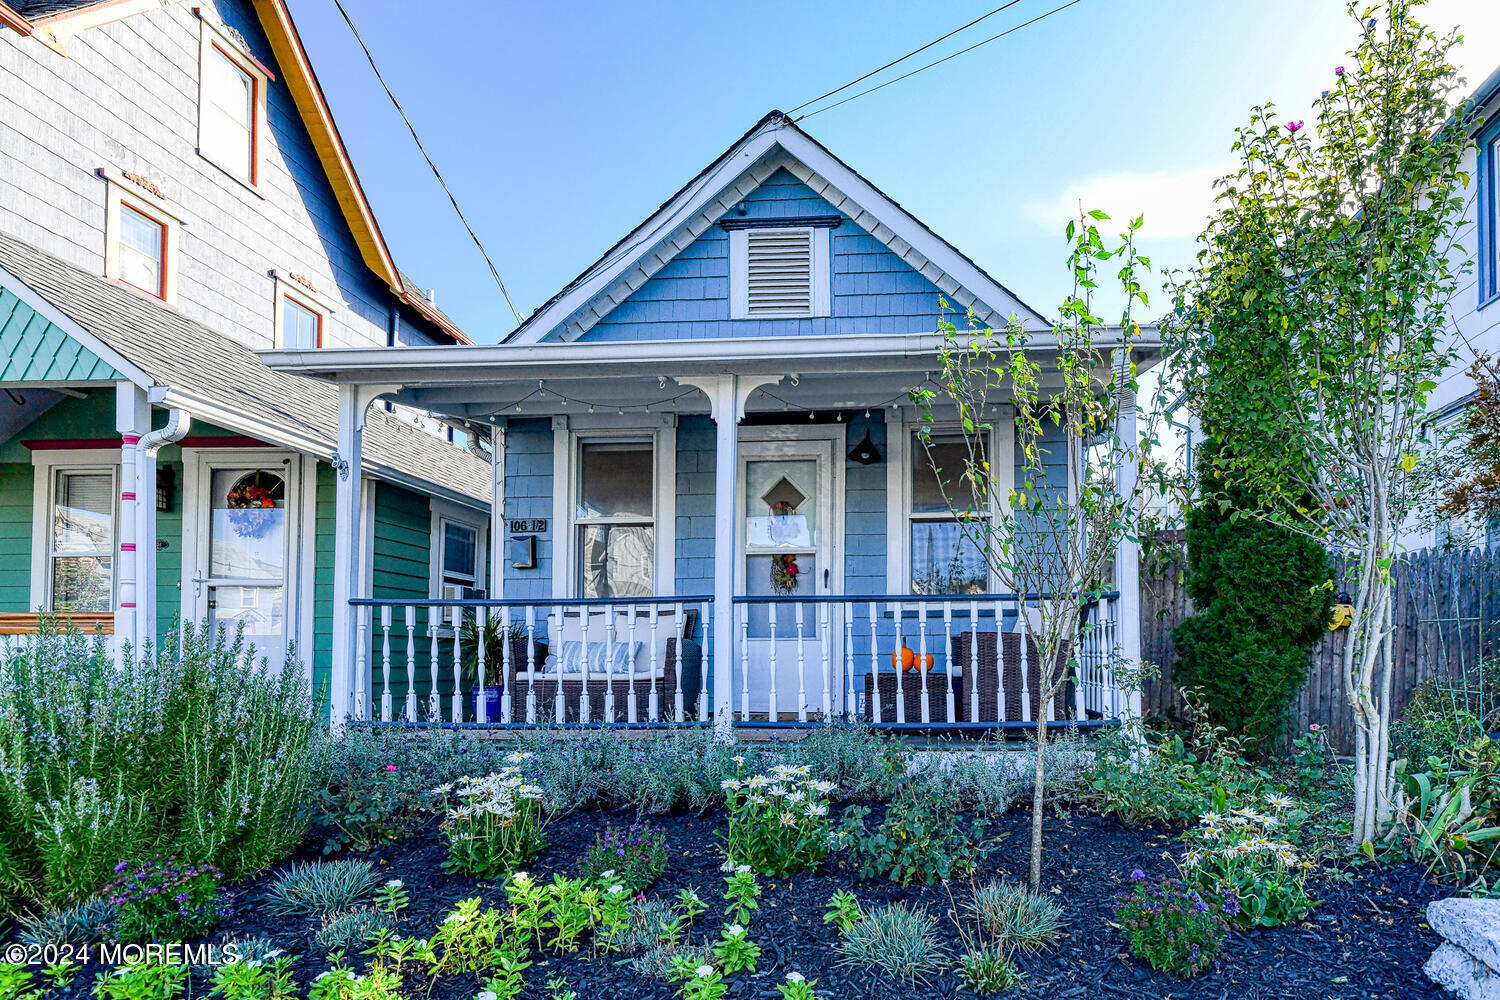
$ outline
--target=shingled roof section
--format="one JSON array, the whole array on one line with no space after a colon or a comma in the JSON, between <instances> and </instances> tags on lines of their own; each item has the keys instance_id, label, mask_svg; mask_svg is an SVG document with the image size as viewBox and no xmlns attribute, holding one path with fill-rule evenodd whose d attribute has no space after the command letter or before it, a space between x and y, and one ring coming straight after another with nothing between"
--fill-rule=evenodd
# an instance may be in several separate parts
<instances>
[{"instance_id":1,"label":"shingled roof section","mask_svg":"<svg viewBox=\"0 0 1500 1000\"><path fill-rule=\"evenodd\" d=\"M45 17L97 5L104 0L7 0L7 6L22 16L33 21Z\"/></svg>"},{"instance_id":2,"label":"shingled roof section","mask_svg":"<svg viewBox=\"0 0 1500 1000\"><path fill-rule=\"evenodd\" d=\"M145 372L156 384L206 401L220 411L211 420L231 430L275 444L309 450L326 458L334 452L337 436L337 390L330 384L269 369L252 350L165 305L77 267L12 236L0 232L0 266L86 330ZM486 460L438 438L377 407L371 407L363 448L367 473L450 497L470 502L491 500L491 472Z\"/></svg>"}]
</instances>

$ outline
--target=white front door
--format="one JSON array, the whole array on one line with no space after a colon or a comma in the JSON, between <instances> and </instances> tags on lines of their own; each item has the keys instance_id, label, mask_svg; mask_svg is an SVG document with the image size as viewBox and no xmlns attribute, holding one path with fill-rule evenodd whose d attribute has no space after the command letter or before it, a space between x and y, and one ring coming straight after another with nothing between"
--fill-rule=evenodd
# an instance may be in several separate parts
<instances>
[{"instance_id":1,"label":"white front door","mask_svg":"<svg viewBox=\"0 0 1500 1000\"><path fill-rule=\"evenodd\" d=\"M198 621L207 620L211 628L225 627L231 637L242 627L245 640L255 646L257 656L281 664L288 643L294 636L300 500L300 462L296 457L237 456L200 459L195 470L195 507L184 512L196 518L192 595Z\"/></svg>"},{"instance_id":2,"label":"white front door","mask_svg":"<svg viewBox=\"0 0 1500 1000\"><path fill-rule=\"evenodd\" d=\"M837 512L843 507L834 456L842 457L827 428L810 429L774 440L743 441L739 444L737 593L751 598L786 599L746 604L740 609L743 646L734 695L738 715L743 715L746 695L752 718L806 719L820 716L826 704L834 713L842 709L838 614L826 603L796 601L800 598L833 594L841 583Z\"/></svg>"}]
</instances>

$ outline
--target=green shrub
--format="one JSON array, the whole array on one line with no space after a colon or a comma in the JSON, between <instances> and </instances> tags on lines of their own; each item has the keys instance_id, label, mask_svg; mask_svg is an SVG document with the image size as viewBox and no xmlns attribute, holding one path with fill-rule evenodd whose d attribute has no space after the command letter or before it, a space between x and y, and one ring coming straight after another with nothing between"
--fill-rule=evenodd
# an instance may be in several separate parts
<instances>
[{"instance_id":1,"label":"green shrub","mask_svg":"<svg viewBox=\"0 0 1500 1000\"><path fill-rule=\"evenodd\" d=\"M110 925L114 939L129 943L146 943L154 941L191 941L204 935L232 912L228 895L221 888L219 871L207 865L179 865L173 857L131 865L121 862L116 868L117 880L104 888L101 894L113 909Z\"/></svg>"},{"instance_id":2,"label":"green shrub","mask_svg":"<svg viewBox=\"0 0 1500 1000\"><path fill-rule=\"evenodd\" d=\"M1500 657L1484 660L1465 676L1457 678L1431 679L1418 684L1400 718L1392 725L1392 739L1396 755L1409 759L1411 771L1420 770L1430 758L1449 759L1460 748L1487 734L1486 720L1500 708Z\"/></svg>"},{"instance_id":3,"label":"green shrub","mask_svg":"<svg viewBox=\"0 0 1500 1000\"><path fill-rule=\"evenodd\" d=\"M651 887L665 872L670 854L665 832L661 829L635 823L623 831L610 824L603 833L597 835L588 853L579 863L580 875L585 881L620 884L628 894L637 895Z\"/></svg>"},{"instance_id":4,"label":"green shrub","mask_svg":"<svg viewBox=\"0 0 1500 1000\"><path fill-rule=\"evenodd\" d=\"M1279 926L1304 919L1315 905L1306 891L1304 872L1293 844L1275 838L1277 828L1292 818L1293 801L1273 794L1267 798L1271 813L1243 806L1226 815L1211 813L1201 817L1199 825L1186 835L1192 845L1184 861L1184 878L1206 898L1233 896L1238 906L1233 921L1245 926Z\"/></svg>"},{"instance_id":5,"label":"green shrub","mask_svg":"<svg viewBox=\"0 0 1500 1000\"><path fill-rule=\"evenodd\" d=\"M990 945L965 952L959 959L959 972L964 985L977 995L991 995L1008 991L1019 986L1025 976L1000 948Z\"/></svg>"},{"instance_id":6,"label":"green shrub","mask_svg":"<svg viewBox=\"0 0 1500 1000\"><path fill-rule=\"evenodd\" d=\"M811 778L807 765L776 764L768 773L725 779L728 825L724 840L725 857L734 864L747 864L760 873L779 876L816 867L829 851L830 811L824 798L836 787L833 783Z\"/></svg>"},{"instance_id":7,"label":"green shrub","mask_svg":"<svg viewBox=\"0 0 1500 1000\"><path fill-rule=\"evenodd\" d=\"M108 900L96 897L77 904L31 916L19 916L20 938L24 943L35 946L85 945L107 940L114 909Z\"/></svg>"},{"instance_id":8,"label":"green shrub","mask_svg":"<svg viewBox=\"0 0 1500 1000\"><path fill-rule=\"evenodd\" d=\"M1228 926L1224 917L1236 915L1238 907L1231 893L1219 898L1208 898L1174 878L1155 883L1148 881L1138 868L1131 874L1131 891L1118 899L1114 916L1134 954L1158 970L1182 976L1193 976L1207 969L1221 951Z\"/></svg>"},{"instance_id":9,"label":"green shrub","mask_svg":"<svg viewBox=\"0 0 1500 1000\"><path fill-rule=\"evenodd\" d=\"M877 969L899 979L911 982L920 982L950 966L950 957L938 934L936 920L925 911L898 903L868 911L856 922L838 945L841 964L864 969Z\"/></svg>"},{"instance_id":10,"label":"green shrub","mask_svg":"<svg viewBox=\"0 0 1500 1000\"><path fill-rule=\"evenodd\" d=\"M987 933L997 939L1003 948L1014 951L1038 951L1055 943L1061 935L1063 921L1061 907L1046 895L1023 886L1001 882L992 882L975 890L967 906L968 911Z\"/></svg>"},{"instance_id":11,"label":"green shrub","mask_svg":"<svg viewBox=\"0 0 1500 1000\"><path fill-rule=\"evenodd\" d=\"M314 939L318 947L326 953L339 952L351 952L363 949L367 943L383 932L392 930L395 926L395 920L387 914L369 907L359 907L353 909L324 915Z\"/></svg>"},{"instance_id":12,"label":"green shrub","mask_svg":"<svg viewBox=\"0 0 1500 1000\"><path fill-rule=\"evenodd\" d=\"M806 766L811 777L834 783L845 796L857 799L877 799L887 796L906 773L911 753L899 739L871 729L861 721L852 724L815 727L801 740L785 745L782 751L782 763Z\"/></svg>"},{"instance_id":13,"label":"green shrub","mask_svg":"<svg viewBox=\"0 0 1500 1000\"><path fill-rule=\"evenodd\" d=\"M1144 752L1130 735L1120 731L1105 732L1094 744L1094 758L1087 772L1086 802L1103 813L1120 815L1128 823L1155 823L1183 827L1195 822L1201 813L1224 810L1228 806L1260 801L1273 787L1266 772L1249 764L1240 754L1238 741L1211 730L1199 729L1191 747L1182 732L1147 732Z\"/></svg>"},{"instance_id":14,"label":"green shrub","mask_svg":"<svg viewBox=\"0 0 1500 1000\"><path fill-rule=\"evenodd\" d=\"M1290 704L1306 681L1312 648L1324 637L1331 610L1329 561L1325 549L1314 539L1262 518L1236 516L1240 510L1252 509L1256 498L1234 494L1232 507L1220 504L1224 483L1215 479L1204 484L1205 500L1187 511L1188 592L1198 612L1172 630L1177 657L1172 676L1177 687L1201 689L1209 721L1244 739L1256 753L1266 751L1285 732ZM1213 455L1199 467L1210 472L1217 470Z\"/></svg>"},{"instance_id":15,"label":"green shrub","mask_svg":"<svg viewBox=\"0 0 1500 1000\"><path fill-rule=\"evenodd\" d=\"M878 877L908 885L913 883L931 885L972 871L979 857L991 848L983 841L984 825L978 817L962 822L952 788L939 776L918 776L906 781L886 808L882 821L872 829L868 825L869 807L855 806L846 810L837 840L849 849L859 865L862 878Z\"/></svg>"},{"instance_id":16,"label":"green shrub","mask_svg":"<svg viewBox=\"0 0 1500 1000\"><path fill-rule=\"evenodd\" d=\"M0 893L46 907L87 899L111 879L111 868L122 859L171 853L208 862L233 877L254 873L292 850L304 835L310 747L317 727L305 679L295 664L283 670L256 659L244 640L186 626L157 649L145 648L117 667L100 641L44 626L43 634L0 655Z\"/></svg>"},{"instance_id":17,"label":"green shrub","mask_svg":"<svg viewBox=\"0 0 1500 1000\"><path fill-rule=\"evenodd\" d=\"M324 862L319 861L303 865L294 864L276 878L267 891L267 911L273 914L284 916L319 916L352 908L367 900L378 879L369 861L346 861Z\"/></svg>"}]
</instances>

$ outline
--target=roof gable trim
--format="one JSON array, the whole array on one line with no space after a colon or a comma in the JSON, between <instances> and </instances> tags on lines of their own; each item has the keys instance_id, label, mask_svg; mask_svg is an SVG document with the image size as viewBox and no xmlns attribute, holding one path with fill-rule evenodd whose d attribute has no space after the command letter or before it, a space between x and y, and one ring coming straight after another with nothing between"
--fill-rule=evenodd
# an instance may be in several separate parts
<instances>
[{"instance_id":1,"label":"roof gable trim","mask_svg":"<svg viewBox=\"0 0 1500 1000\"><path fill-rule=\"evenodd\" d=\"M99 338L95 336L12 273L0 266L0 286L11 292L25 304L77 343L141 388L150 391L154 383L149 375Z\"/></svg>"}]
</instances>

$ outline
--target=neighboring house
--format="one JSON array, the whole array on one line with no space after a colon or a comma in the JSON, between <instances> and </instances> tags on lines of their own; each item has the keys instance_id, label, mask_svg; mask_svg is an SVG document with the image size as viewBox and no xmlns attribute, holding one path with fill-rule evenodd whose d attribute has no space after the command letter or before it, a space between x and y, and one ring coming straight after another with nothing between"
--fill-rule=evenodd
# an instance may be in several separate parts
<instances>
[{"instance_id":1,"label":"neighboring house","mask_svg":"<svg viewBox=\"0 0 1500 1000\"><path fill-rule=\"evenodd\" d=\"M1450 301L1452 331L1446 346L1454 351L1457 359L1444 375L1430 400L1433 415L1431 436L1436 440L1446 440L1454 430L1475 390L1469 369L1477 357L1487 355L1500 366L1500 67L1496 68L1471 96L1479 120L1474 132L1474 146L1465 156L1464 170L1470 180L1464 196L1463 226L1457 241L1476 257L1476 265ZM1443 519L1410 533L1402 541L1413 549L1445 544L1493 543L1494 527Z\"/></svg>"},{"instance_id":2,"label":"neighboring house","mask_svg":"<svg viewBox=\"0 0 1500 1000\"><path fill-rule=\"evenodd\" d=\"M331 667L334 483L351 472L335 455L337 393L323 382L270 370L254 352L275 347L311 350L467 344L468 340L393 263L282 0L105 0L0 2L0 497L0 631L34 631L37 610L69 614L136 644L161 635L176 616L239 628L275 660L291 641L318 681ZM368 414L362 507L367 590L416 598L484 591L491 472L485 447L465 432L452 444L446 426L419 411L379 408Z\"/></svg>"},{"instance_id":3,"label":"neighboring house","mask_svg":"<svg viewBox=\"0 0 1500 1000\"><path fill-rule=\"evenodd\" d=\"M496 468L492 561L500 580L490 601L444 604L372 599L357 546L344 545L335 571L334 710L354 718L651 724L688 718L720 724L791 725L853 714L886 725L1021 726L1034 716L1034 655L1015 629L1037 604L1005 593L944 502L916 435L921 420L907 393L940 371L942 299L994 326L1014 315L1037 331L1034 343L1045 354L1051 324L780 113L774 111L496 346L265 352L271 367L336 382L341 397L339 454L353 458L372 443L358 422L374 400L391 399L493 429ZM1118 717L1127 703L1103 665L1112 649L1134 661L1138 644L1135 548L1124 545L1118 591L1093 605L1078 685L1044 710L1059 720ZM498 620L511 640L458 648L430 625L463 616ZM1046 443L1052 490L1072 490L1079 443L1054 430ZM1015 469L1013 410L997 400L990 454L999 469ZM355 480L339 484L338 539L364 533ZM939 405L934 450L952 471L961 451L949 411ZM483 679L504 689L479 705L453 692ZM1149 345L1135 360L1149 367L1157 352Z\"/></svg>"}]
</instances>

